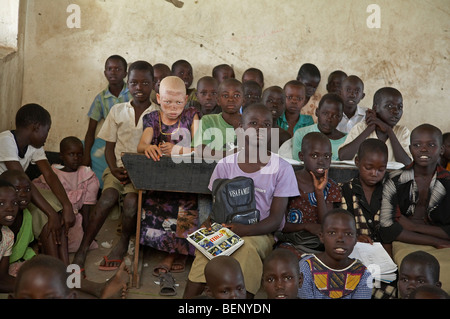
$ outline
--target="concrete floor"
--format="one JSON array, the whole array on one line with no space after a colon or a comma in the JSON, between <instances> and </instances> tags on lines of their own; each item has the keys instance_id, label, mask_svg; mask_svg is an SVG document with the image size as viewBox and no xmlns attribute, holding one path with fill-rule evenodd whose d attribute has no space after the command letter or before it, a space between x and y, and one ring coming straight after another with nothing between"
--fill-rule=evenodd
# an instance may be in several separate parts
<instances>
[{"instance_id":1,"label":"concrete floor","mask_svg":"<svg viewBox=\"0 0 450 319\"><path fill-rule=\"evenodd\" d=\"M130 287L128 291L127 299L182 299L183 294L187 280L187 277L192 263L193 257L189 257L186 263L186 268L185 272L179 273L172 273L178 285L177 290L177 295L173 296L159 296L159 285L154 282L159 279L151 274L154 268L163 258L165 254L149 247L141 246L143 249L140 258L142 265L140 285L139 288L134 287ZM107 255L111 249L102 247L102 243L110 243L113 247L120 237L117 230L120 225L120 217L117 217L117 214L110 214L115 216L108 217L96 238L99 247L88 252L85 266L87 279L97 282L104 282L114 275L115 271L103 271L98 269L98 266L105 255ZM125 258L125 262L130 269L133 270L134 255L132 253L134 250L134 237L131 242L132 249L129 249L128 254ZM265 299L265 294L261 291L254 297ZM90 297L79 295L79 298L88 298Z\"/></svg>"}]
</instances>

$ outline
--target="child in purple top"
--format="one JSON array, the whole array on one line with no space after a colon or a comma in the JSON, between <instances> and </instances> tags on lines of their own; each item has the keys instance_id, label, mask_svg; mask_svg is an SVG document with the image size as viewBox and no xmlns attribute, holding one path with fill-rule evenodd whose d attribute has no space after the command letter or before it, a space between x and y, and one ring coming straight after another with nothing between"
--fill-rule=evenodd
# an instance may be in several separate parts
<instances>
[{"instance_id":1,"label":"child in purple top","mask_svg":"<svg viewBox=\"0 0 450 319\"><path fill-rule=\"evenodd\" d=\"M238 153L225 157L218 162L211 178L209 188L211 189L213 181L217 178L233 178L237 176L244 176L252 178L254 182L256 206L261 215L259 222L251 225L246 225L234 223L224 225L244 239L245 244L231 255L239 261L243 272L248 296L254 295L260 288L262 273L262 261L272 250L275 240L272 232L283 227L283 218L288 202L288 198L299 194L293 168L289 163L267 150L271 135L271 128L273 121L271 113L264 104L252 104L245 109L242 116L238 137L242 137L242 129L246 131L245 145ZM196 257L193 262L184 294L184 298L189 298L202 294L205 285L204 268L208 260L202 253L196 253ZM209 227L208 219L204 226Z\"/></svg>"}]
</instances>

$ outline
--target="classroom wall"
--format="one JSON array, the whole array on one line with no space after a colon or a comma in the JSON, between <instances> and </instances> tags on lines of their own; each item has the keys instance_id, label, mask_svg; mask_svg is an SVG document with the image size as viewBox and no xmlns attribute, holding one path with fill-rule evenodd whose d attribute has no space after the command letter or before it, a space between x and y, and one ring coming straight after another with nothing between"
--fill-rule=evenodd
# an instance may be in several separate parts
<instances>
[{"instance_id":1,"label":"classroom wall","mask_svg":"<svg viewBox=\"0 0 450 319\"><path fill-rule=\"evenodd\" d=\"M449 106L449 61L450 5L448 0L396 0L337 0L333 1L279 0L184 0L179 8L168 0L27 0L21 0L27 8L20 18L25 21L23 103L38 102L51 112L53 123L46 146L47 150L57 151L59 140L68 135L75 135L83 139L88 123L87 113L94 96L107 85L103 72L104 62L110 54L121 54L129 63L142 58L153 64L161 62L170 65L179 58L191 61L194 71L194 85L199 77L211 74L212 67L221 63L232 64L238 79L247 67L261 68L266 78L266 86L281 85L295 77L301 64L308 62L316 64L323 75L318 91L325 92L326 77L336 68L359 76L364 80L366 97L360 104L371 107L374 91L383 86L394 86L402 92L404 97L404 115L400 123L412 128L423 122L433 123L445 131L450 131L448 116ZM380 28L369 28L367 20L372 21L374 11L367 12L368 5L376 3L380 9ZM73 3L80 9L78 19L74 10ZM2 121L2 130L9 129Z\"/></svg>"}]
</instances>

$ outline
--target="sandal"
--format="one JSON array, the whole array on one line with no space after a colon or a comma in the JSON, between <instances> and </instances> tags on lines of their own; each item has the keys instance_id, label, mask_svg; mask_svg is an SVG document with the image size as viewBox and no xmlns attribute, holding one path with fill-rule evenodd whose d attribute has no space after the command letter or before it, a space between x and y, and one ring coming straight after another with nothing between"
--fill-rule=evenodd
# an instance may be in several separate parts
<instances>
[{"instance_id":1,"label":"sandal","mask_svg":"<svg viewBox=\"0 0 450 319\"><path fill-rule=\"evenodd\" d=\"M159 263L161 264L156 265L153 269L153 275L157 277L161 276L162 275L170 272L170 268L165 264ZM161 272L160 270L164 270L166 272Z\"/></svg>"},{"instance_id":2,"label":"sandal","mask_svg":"<svg viewBox=\"0 0 450 319\"><path fill-rule=\"evenodd\" d=\"M175 280L171 274L169 273L164 273L159 276L160 282L160 290L159 294L162 296L173 296L177 294L176 289Z\"/></svg>"}]
</instances>

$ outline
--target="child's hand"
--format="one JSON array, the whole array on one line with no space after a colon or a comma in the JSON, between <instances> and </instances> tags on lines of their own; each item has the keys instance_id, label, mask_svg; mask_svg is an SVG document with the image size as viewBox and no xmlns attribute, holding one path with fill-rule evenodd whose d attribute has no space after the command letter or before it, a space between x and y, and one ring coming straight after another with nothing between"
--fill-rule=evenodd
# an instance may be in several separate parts
<instances>
[{"instance_id":1,"label":"child's hand","mask_svg":"<svg viewBox=\"0 0 450 319\"><path fill-rule=\"evenodd\" d=\"M323 194L323 190L324 190L328 182L328 170L330 169L326 169L324 170L324 174L322 177L318 178L314 175L314 173L310 171L310 173L313 179L313 182L316 195L317 197L317 193Z\"/></svg>"},{"instance_id":2,"label":"child's hand","mask_svg":"<svg viewBox=\"0 0 450 319\"><path fill-rule=\"evenodd\" d=\"M61 231L62 221L58 213L54 212L53 213L49 213L47 223L48 235L52 235L55 243L56 245L60 245L61 243Z\"/></svg>"},{"instance_id":3,"label":"child's hand","mask_svg":"<svg viewBox=\"0 0 450 319\"><path fill-rule=\"evenodd\" d=\"M74 226L75 222L75 216L72 207L66 207L68 208L63 208L62 213L62 218L64 225L65 231L65 235L68 236L69 229Z\"/></svg>"},{"instance_id":4,"label":"child's hand","mask_svg":"<svg viewBox=\"0 0 450 319\"><path fill-rule=\"evenodd\" d=\"M125 168L121 167L117 167L113 169L112 168L111 172L121 183L121 184L125 185L125 184L129 183L129 177Z\"/></svg>"},{"instance_id":5,"label":"child's hand","mask_svg":"<svg viewBox=\"0 0 450 319\"><path fill-rule=\"evenodd\" d=\"M160 144L160 149L162 153L163 154L167 156L171 156L172 152L173 149L175 145L171 143L165 142L167 143L164 143Z\"/></svg>"},{"instance_id":6,"label":"child's hand","mask_svg":"<svg viewBox=\"0 0 450 319\"><path fill-rule=\"evenodd\" d=\"M365 235L358 235L357 240L358 242L369 243L369 244L373 244L373 242L371 238L369 237L371 236Z\"/></svg>"},{"instance_id":7,"label":"child's hand","mask_svg":"<svg viewBox=\"0 0 450 319\"><path fill-rule=\"evenodd\" d=\"M245 233L246 225L237 223L232 223L230 224L223 224L224 227L228 228L236 234L241 237L245 236L246 235Z\"/></svg>"},{"instance_id":8,"label":"child's hand","mask_svg":"<svg viewBox=\"0 0 450 319\"><path fill-rule=\"evenodd\" d=\"M155 161L159 161L161 156L163 155L163 154L160 148L156 145L152 145L154 144L147 146L145 150L144 149L144 154L145 154L147 158L151 158Z\"/></svg>"}]
</instances>

